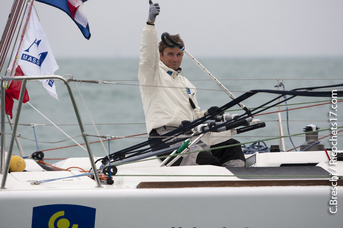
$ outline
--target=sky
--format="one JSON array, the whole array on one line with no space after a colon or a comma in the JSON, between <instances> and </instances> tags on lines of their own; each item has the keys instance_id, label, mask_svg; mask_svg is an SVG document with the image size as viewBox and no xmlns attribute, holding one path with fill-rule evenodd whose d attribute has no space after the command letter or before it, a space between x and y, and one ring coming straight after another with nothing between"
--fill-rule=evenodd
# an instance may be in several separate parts
<instances>
[{"instance_id":1,"label":"sky","mask_svg":"<svg viewBox=\"0 0 343 228\"><path fill-rule=\"evenodd\" d=\"M253 57L336 56L343 56L343 0L337 0L199 0L159 0L161 11L156 20L156 29L159 36L164 32L172 34L180 34L185 43L187 51L196 57ZM85 39L76 25L64 12L48 5L37 2L35 4L42 26L47 36L56 58L73 57L139 57L141 29L146 25L149 7L148 0L88 0L85 4L87 15L92 36L89 40ZM12 5L12 0L2 0L0 10L0 30L2 34Z\"/></svg>"}]
</instances>

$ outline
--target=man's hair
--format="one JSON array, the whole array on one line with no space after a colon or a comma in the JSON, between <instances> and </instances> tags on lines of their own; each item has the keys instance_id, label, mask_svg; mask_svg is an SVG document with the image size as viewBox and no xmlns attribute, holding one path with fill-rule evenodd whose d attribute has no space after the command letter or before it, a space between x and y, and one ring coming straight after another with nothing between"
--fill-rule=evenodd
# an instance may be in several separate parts
<instances>
[{"instance_id":1,"label":"man's hair","mask_svg":"<svg viewBox=\"0 0 343 228\"><path fill-rule=\"evenodd\" d=\"M179 34L175 34L177 35L171 35L171 37L172 37L174 41L181 43L183 47L185 47L184 43ZM159 44L159 52L161 52L163 56L163 51L167 48L167 47L162 40Z\"/></svg>"}]
</instances>

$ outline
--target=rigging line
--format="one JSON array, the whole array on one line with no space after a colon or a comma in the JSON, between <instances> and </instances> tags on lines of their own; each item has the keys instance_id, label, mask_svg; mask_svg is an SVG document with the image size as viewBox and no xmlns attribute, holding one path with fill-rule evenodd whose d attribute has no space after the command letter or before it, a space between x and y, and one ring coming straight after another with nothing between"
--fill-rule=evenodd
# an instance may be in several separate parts
<instances>
[{"instance_id":1,"label":"rigging line","mask_svg":"<svg viewBox=\"0 0 343 228\"><path fill-rule=\"evenodd\" d=\"M299 107L288 109L288 111L298 110L299 109L307 108L319 106L327 104L331 104L331 102L327 102L325 103L324 103L312 105ZM286 109L284 110L274 111L272 112L257 114L255 116L265 115L269 114L273 114L279 112L283 112L287 111ZM339 100L336 102L342 102L343 100Z\"/></svg>"},{"instance_id":2,"label":"rigging line","mask_svg":"<svg viewBox=\"0 0 343 228\"><path fill-rule=\"evenodd\" d=\"M290 91L285 91L265 90L251 90L250 92L255 94L258 93L262 93L281 94L275 98L256 108L251 111L251 112L256 111L253 115L255 115L270 108L271 106L258 111L255 110L259 109L264 106L271 103L285 95L290 95L292 96L288 98L273 105L274 106L293 98L297 96L308 96L313 97L311 96L320 97L328 96L329 94L328 92L316 91L311 91L313 90L326 88L330 88L339 86L339 87L343 86L343 84L337 84L333 85L320 86L312 87L307 87L294 89ZM343 93L343 91L337 91L336 93L339 95ZM300 90L304 90L305 91L300 91Z\"/></svg>"},{"instance_id":3,"label":"rigging line","mask_svg":"<svg viewBox=\"0 0 343 228\"><path fill-rule=\"evenodd\" d=\"M329 134L329 135L324 136L320 138L318 138L317 142L318 142L323 139L330 136L333 136L333 134ZM339 136L338 133L342 132L343 130L343 129L339 131L338 130L336 135ZM291 149L289 150L285 151L287 152L293 150ZM300 148L300 146L299 146L295 148Z\"/></svg>"},{"instance_id":4,"label":"rigging line","mask_svg":"<svg viewBox=\"0 0 343 228\"><path fill-rule=\"evenodd\" d=\"M91 120L93 126L98 136L100 136L100 135L97 128L95 124L88 108L82 95L80 90L79 89L79 88L75 82L75 85L83 102L84 105ZM106 154L106 149L102 139L100 137L100 141L102 145L105 152Z\"/></svg>"},{"instance_id":5,"label":"rigging line","mask_svg":"<svg viewBox=\"0 0 343 228\"><path fill-rule=\"evenodd\" d=\"M256 135L247 135L235 134L237 135L232 135L232 137L237 138L250 138L255 137L256 139ZM260 137L273 137L275 136L271 134L269 135L257 135ZM211 136L214 138L227 138L227 136ZM165 138L165 136L155 136L156 139L157 138ZM343 137L343 134L339 135L338 133L337 135L337 137ZM301 135L295 135L297 136L293 136L296 137L304 137ZM340 132L336 132L339 133L342 131L338 131ZM150 138L154 138L155 137L150 137ZM325 138L324 136L323 138Z\"/></svg>"},{"instance_id":6,"label":"rigging line","mask_svg":"<svg viewBox=\"0 0 343 228\"><path fill-rule=\"evenodd\" d=\"M165 88L178 89L182 89L184 88L178 87L168 86L164 86L148 85L133 84L123 83L116 83L116 85L134 86L144 87L161 88ZM196 89L198 90L211 91L221 92L224 90L218 89L213 89L201 88L197 87ZM240 92L244 93L245 92L249 92L247 91L233 91L236 92Z\"/></svg>"},{"instance_id":7,"label":"rigging line","mask_svg":"<svg viewBox=\"0 0 343 228\"><path fill-rule=\"evenodd\" d=\"M25 5L25 4L23 0L16 0L18 1L14 1L12 6L11 13L9 14L5 29L4 30L1 40L0 49L0 72L1 72L8 53L9 48L10 48L13 37L15 33L16 29L22 10Z\"/></svg>"},{"instance_id":8,"label":"rigging line","mask_svg":"<svg viewBox=\"0 0 343 228\"><path fill-rule=\"evenodd\" d=\"M292 106L296 105L309 104L316 103L325 102L329 102L330 101L331 103L331 100L324 100L326 101L322 100L324 101L314 101L302 102L290 104L287 103L287 105L278 105L275 107L279 107ZM343 101L343 99L337 99L337 101ZM328 103L324 103L326 104Z\"/></svg>"},{"instance_id":9,"label":"rigging line","mask_svg":"<svg viewBox=\"0 0 343 228\"><path fill-rule=\"evenodd\" d=\"M162 88L169 88L180 89L184 89L180 87L164 86L146 85L135 84L123 83L112 82L99 80L84 80L70 79L67 81L72 81L82 83L86 83L103 84L110 84L126 86L130 86L145 87ZM222 92L223 91L219 89L215 89L199 88L198 87L195 89L199 90L210 91ZM237 91L239 90L233 92L242 92L240 93L249 92L247 91Z\"/></svg>"},{"instance_id":10,"label":"rigging line","mask_svg":"<svg viewBox=\"0 0 343 228\"><path fill-rule=\"evenodd\" d=\"M145 125L145 123L100 123L102 124L97 124L95 125L106 126L117 126L136 125ZM293 119L289 121L292 122L302 122L309 121L306 119ZM51 124L50 124L35 124L35 126L43 126L48 127L55 126ZM56 125L61 126L78 126L78 124L56 124ZM31 127L32 125L32 123L27 124L23 123L17 125ZM274 122L278 120L276 119L270 119L266 120L262 120L265 122ZM326 120L316 119L312 120L315 122L327 122ZM84 124L84 126L92 126L92 124ZM305 108L307 108L307 106L303 106L305 107L298 107L298 109ZM343 120L338 120L335 122L342 122ZM263 114L259 114L255 116L265 115ZM271 112L267 114L272 114L275 112ZM9 124L11 123L7 122L5 123L9 123ZM239 108L238 112L240 110ZM291 109L290 109L288 110L293 110ZM234 110L233 110L231 111L236 111ZM74 136L73 138L75 138Z\"/></svg>"},{"instance_id":11,"label":"rigging line","mask_svg":"<svg viewBox=\"0 0 343 228\"><path fill-rule=\"evenodd\" d=\"M131 84L117 83L117 85L121 85L134 86L145 87L162 88L169 88L180 89L184 89L179 87L166 86L162 86L148 85ZM196 90L210 91L219 92L223 92L223 90L219 89L214 89L202 88L196 87ZM233 90L231 91L241 93L249 92L249 91Z\"/></svg>"},{"instance_id":12,"label":"rigging line","mask_svg":"<svg viewBox=\"0 0 343 228\"><path fill-rule=\"evenodd\" d=\"M136 137L148 134L146 133L140 133L142 134L138 134L126 136L122 136L111 138L110 141L114 140L123 139L129 138ZM41 150L42 152L55 150L69 148L77 146L78 145L70 145L66 146L53 148L42 150ZM98 141L94 141L89 143L89 144L93 144L101 142L100 141L99 139ZM80 145L85 145L85 143L81 143Z\"/></svg>"},{"instance_id":13,"label":"rigging line","mask_svg":"<svg viewBox=\"0 0 343 228\"><path fill-rule=\"evenodd\" d=\"M276 107L275 106L280 104L284 102L294 98L295 97L297 96L294 95L292 96L284 99L284 100L281 101L281 100L275 104L271 106L267 106L266 108L262 108L266 106L265 105L269 104L277 100L278 99L283 97L283 95L281 95L272 100L258 107L251 110L251 112L255 112L253 111L256 111L253 116L258 116L258 113L264 112L266 110L272 107ZM256 110L260 109L262 110L258 111L257 111Z\"/></svg>"},{"instance_id":14,"label":"rigging line","mask_svg":"<svg viewBox=\"0 0 343 228\"><path fill-rule=\"evenodd\" d=\"M21 35L21 36L18 47L17 51L15 55L15 61L13 61L13 65L12 66L10 75L12 76L15 71L17 60L17 57L21 48L22 43L25 35L28 24L30 18L31 12L32 14L33 2L34 2L33 0L30 4L30 8L28 10L27 16L25 22Z\"/></svg>"},{"instance_id":15,"label":"rigging line","mask_svg":"<svg viewBox=\"0 0 343 228\"><path fill-rule=\"evenodd\" d=\"M126 82L124 81L131 82L137 82L140 80L136 79L130 79L132 80L124 79L120 79L112 80L114 79L96 80L95 80L75 79L70 79L70 81L72 81L82 83L88 83L107 84L118 84L116 83L117 81ZM217 80L226 81L256 81L256 80L260 81L262 80L275 81L275 78L271 79L263 78L257 78L259 79L253 78L220 78ZM325 81L330 80L343 80L342 78L324 78L326 79L320 78L310 78L306 79L290 78L283 78L284 82L285 80L306 81L321 80ZM212 79L196 79L191 78L192 81L212 81Z\"/></svg>"},{"instance_id":16,"label":"rigging line","mask_svg":"<svg viewBox=\"0 0 343 228\"><path fill-rule=\"evenodd\" d=\"M334 90L326 90L327 88L338 87L343 87L343 84L336 84L334 85L323 86L311 87L307 87L295 89L288 91L281 91L266 89L258 89L249 91L249 92L254 93L264 93L273 94L288 95L304 97L331 97L332 95L332 91ZM343 90L339 90L335 89L335 95L341 97L343 96ZM314 91L312 90L323 89L320 91Z\"/></svg>"},{"instance_id":17,"label":"rigging line","mask_svg":"<svg viewBox=\"0 0 343 228\"><path fill-rule=\"evenodd\" d=\"M286 106L286 113L287 123L286 121L287 125L287 129L289 136L290 135L289 119L289 110L287 105L288 105L287 101L286 100L286 95L282 96L284 97ZM290 138L289 139L295 150L296 151L297 151L291 136L288 137ZM283 89L284 91L285 89L285 83L284 85L283 80L278 86L282 85ZM285 149L284 147L281 149ZM278 111L280 111L279 109Z\"/></svg>"},{"instance_id":18,"label":"rigging line","mask_svg":"<svg viewBox=\"0 0 343 228\"><path fill-rule=\"evenodd\" d=\"M145 123L100 123L95 125L99 125L104 126L109 125L121 125L119 126L126 125L145 125ZM57 124L60 126L78 126L78 124L77 123L73 124L71 123L69 124ZM34 124L37 126L43 126L50 127L54 125L49 124ZM25 124L21 123L23 124L19 124L17 125L23 126L27 126L31 127L32 125L32 123L28 124ZM85 126L94 125L92 124L82 124ZM6 123L8 123L7 121Z\"/></svg>"},{"instance_id":19,"label":"rigging line","mask_svg":"<svg viewBox=\"0 0 343 228\"><path fill-rule=\"evenodd\" d=\"M324 100L320 101L316 101L302 102L296 103L285 105L277 105L274 107L278 107L291 106L305 104L317 103L324 102L328 102L330 101L331 103L331 100ZM239 111L242 109L233 109L230 111ZM343 99L337 99L338 103L339 102L343 101ZM251 108L255 108L257 107L253 107ZM265 108L264 106L263 108Z\"/></svg>"},{"instance_id":20,"label":"rigging line","mask_svg":"<svg viewBox=\"0 0 343 228\"><path fill-rule=\"evenodd\" d=\"M332 84L330 85L319 86L311 87L303 87L294 89L286 92L286 93L295 95L298 94L295 92L308 92L313 94L312 90L323 89L325 89L337 87L342 87L343 85L343 84ZM259 91L270 92L270 90L256 90ZM336 91L337 93L342 91ZM299 91L302 90L304 91ZM321 92L316 92L319 93ZM324 92L323 94L325 94Z\"/></svg>"},{"instance_id":21,"label":"rigging line","mask_svg":"<svg viewBox=\"0 0 343 228\"><path fill-rule=\"evenodd\" d=\"M36 141L39 143L50 144L56 144L65 142L71 140L69 139L70 138L58 141L52 142L53 141L48 142L50 141L38 141L40 140ZM35 140L20 136L18 136L19 138L30 141L35 141ZM77 135L79 136L71 137L75 139L80 137L83 135ZM8 133L6 134L10 134L12 133ZM77 146L76 144L75 146Z\"/></svg>"},{"instance_id":22,"label":"rigging line","mask_svg":"<svg viewBox=\"0 0 343 228\"><path fill-rule=\"evenodd\" d=\"M77 80L73 79L75 80L71 80L69 81L81 82L88 83L105 84L113 84L117 85L134 86L145 87L162 88L171 88L180 89L180 87L170 87L164 86L146 85L133 84L125 83L117 83L115 82L111 83L107 81L95 80ZM216 89L212 89L202 88L197 87L196 89L199 90L207 91L222 92L223 90ZM250 91L235 90L231 90L235 92L242 93L248 92Z\"/></svg>"},{"instance_id":23,"label":"rigging line","mask_svg":"<svg viewBox=\"0 0 343 228\"><path fill-rule=\"evenodd\" d=\"M219 79L217 80L226 81L251 81L258 80L258 81L262 80L275 81L275 79L263 79L257 78L259 79L253 78L246 78L248 79L240 78L229 78L231 79L225 78L226 79L221 78L223 79ZM324 78L326 79L320 78L303 79L293 78L281 78L285 81L286 80L293 80L298 81L303 80L307 81L318 80L326 80L324 81L331 80L343 80L342 78ZM192 81L212 81L209 79L192 79Z\"/></svg>"},{"instance_id":24,"label":"rigging line","mask_svg":"<svg viewBox=\"0 0 343 228\"><path fill-rule=\"evenodd\" d=\"M13 1L12 10L11 8L11 13L9 14L7 22L2 35L0 43L0 72L2 71L3 63L5 60L7 56L8 44L9 41L12 39L7 37L11 37L12 31L13 31L12 26L13 19L15 14L13 13L18 11L14 10L16 9L18 4L19 4L19 1Z\"/></svg>"},{"instance_id":25,"label":"rigging line","mask_svg":"<svg viewBox=\"0 0 343 228\"><path fill-rule=\"evenodd\" d=\"M235 177L240 178L249 177L253 177L264 178L262 177L269 178L271 177L286 178L328 178L333 177L329 175L290 175L292 174L286 175L272 174L268 175L268 174L264 175L260 174L253 175L249 174L236 174L238 175L232 174L181 174L131 174L118 174L115 176L120 177L187 177L185 178L193 177ZM36 182L31 182L31 184L39 184L42 182L38 181L34 181ZM53 180L55 179L50 179L52 180L43 180L42 183ZM72 176L68 178L72 178L76 176ZM342 177L338 175L337 177Z\"/></svg>"},{"instance_id":26,"label":"rigging line","mask_svg":"<svg viewBox=\"0 0 343 228\"><path fill-rule=\"evenodd\" d=\"M48 118L36 108L29 102L26 103L28 104L41 115L53 125L65 135L70 139L76 144L82 148L83 150L87 151L86 148L85 148L82 146L76 141L65 132L55 124Z\"/></svg>"},{"instance_id":27,"label":"rigging line","mask_svg":"<svg viewBox=\"0 0 343 228\"><path fill-rule=\"evenodd\" d=\"M24 13L24 15L19 17L21 17L21 20L17 35L16 34L16 38L14 43L15 45L18 41L20 35L19 32L21 30L25 16L24 16L26 11L27 11L28 6L29 8L28 4L25 4L25 8L24 11L22 7L21 11L22 9ZM13 46L9 60L11 60L8 63L7 68L11 67L10 66L11 61L13 57L14 51L15 53L15 47L16 47L14 44ZM6 74L7 76L7 72L8 72L6 69ZM22 14L22 12L19 13ZM17 25L16 26L17 28Z\"/></svg>"}]
</instances>

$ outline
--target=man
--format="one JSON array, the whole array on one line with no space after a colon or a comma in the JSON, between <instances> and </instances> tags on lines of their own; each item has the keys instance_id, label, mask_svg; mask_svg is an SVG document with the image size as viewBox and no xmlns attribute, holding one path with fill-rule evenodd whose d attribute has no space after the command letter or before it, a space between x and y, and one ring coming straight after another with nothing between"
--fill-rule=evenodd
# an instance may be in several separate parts
<instances>
[{"instance_id":1,"label":"man","mask_svg":"<svg viewBox=\"0 0 343 228\"><path fill-rule=\"evenodd\" d=\"M176 47L172 48L168 47L162 42L158 43L158 37L154 26L156 17L160 12L160 8L158 3L153 3L150 1L149 15L147 23L142 32L140 54L140 59L138 76L140 84L140 88L145 116L147 132L151 138L162 135L179 127L182 121L187 120L191 121L203 117L207 111L200 111L196 97L196 88L188 79L181 75L181 65L183 56L183 52ZM228 150L216 151L215 152L207 151L187 155L177 161L176 165L188 165L203 164L222 165L227 166L230 160L234 160L235 166L245 166L245 161L244 156L239 145ZM171 37L177 42L179 42L184 46L183 42L179 35L175 35ZM164 148L159 144L163 141L156 142L156 140L151 144L153 151L155 146L159 146L159 149ZM206 148L206 144L199 148ZM236 141L232 142L231 138L231 143L239 143ZM165 144L164 147L169 147Z\"/></svg>"}]
</instances>

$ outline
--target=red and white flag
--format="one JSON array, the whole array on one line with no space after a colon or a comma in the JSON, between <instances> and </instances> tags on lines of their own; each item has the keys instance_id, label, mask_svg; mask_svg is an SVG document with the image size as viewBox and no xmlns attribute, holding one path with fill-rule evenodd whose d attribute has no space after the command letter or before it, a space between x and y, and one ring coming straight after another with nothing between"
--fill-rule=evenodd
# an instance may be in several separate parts
<instances>
[{"instance_id":1,"label":"red and white flag","mask_svg":"<svg viewBox=\"0 0 343 228\"><path fill-rule=\"evenodd\" d=\"M25 77L26 76L49 75L53 75L55 71L59 69L47 39L46 35L43 30L36 15L33 10L30 15L26 29L18 54L12 61L11 65L15 70L19 65ZM55 84L54 80L50 79L51 80L41 80L44 87L48 92L51 96L58 100ZM15 59L17 61L14 63Z\"/></svg>"},{"instance_id":2,"label":"red and white flag","mask_svg":"<svg viewBox=\"0 0 343 228\"><path fill-rule=\"evenodd\" d=\"M88 20L86 14L85 8L82 0L68 0L68 5L72 18L80 24L85 28L86 28L88 24Z\"/></svg>"},{"instance_id":3,"label":"red and white flag","mask_svg":"<svg viewBox=\"0 0 343 228\"><path fill-rule=\"evenodd\" d=\"M63 11L71 17L72 19L77 25L86 39L90 39L91 35L86 13L85 7L83 3L87 1L88 0L35 0L38 2L44 3L57 8Z\"/></svg>"}]
</instances>

